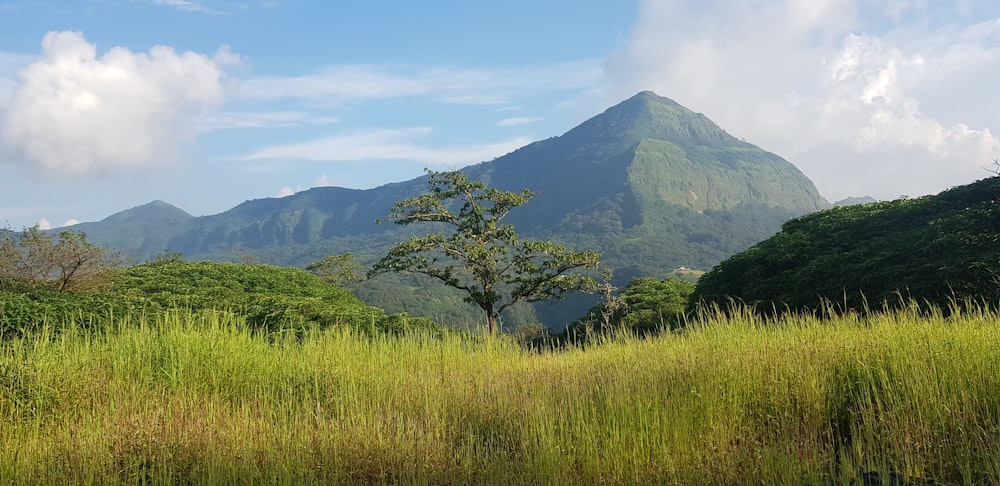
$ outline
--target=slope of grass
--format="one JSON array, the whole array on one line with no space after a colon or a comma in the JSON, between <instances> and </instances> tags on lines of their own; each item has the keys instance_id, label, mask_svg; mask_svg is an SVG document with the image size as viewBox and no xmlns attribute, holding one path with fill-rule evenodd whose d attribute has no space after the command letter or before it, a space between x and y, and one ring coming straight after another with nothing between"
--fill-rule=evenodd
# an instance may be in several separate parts
<instances>
[{"instance_id":1,"label":"slope of grass","mask_svg":"<svg viewBox=\"0 0 1000 486\"><path fill-rule=\"evenodd\" d=\"M865 471L891 472L950 484L997 483L1000 475L1000 315L974 310L926 317L904 312L862 319L850 316L827 322L790 316L768 324L749 314L719 316L690 330L643 341L626 339L552 353L528 352L505 340L452 335L365 336L343 328L311 332L301 341L275 342L256 337L230 315L176 312L150 316L120 315L107 333L44 333L0 343L0 478L8 484L179 482L203 483L236 482L355 484L848 484Z\"/></svg>"}]
</instances>

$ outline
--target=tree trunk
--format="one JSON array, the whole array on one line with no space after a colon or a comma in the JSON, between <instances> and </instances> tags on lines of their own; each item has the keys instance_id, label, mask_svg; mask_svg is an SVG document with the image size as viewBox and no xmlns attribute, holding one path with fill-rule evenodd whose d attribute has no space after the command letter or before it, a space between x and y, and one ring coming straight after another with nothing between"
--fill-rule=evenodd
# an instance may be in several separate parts
<instances>
[{"instance_id":1,"label":"tree trunk","mask_svg":"<svg viewBox=\"0 0 1000 486\"><path fill-rule=\"evenodd\" d=\"M492 335L498 334L497 319L492 310L492 306L487 307L483 307L484 312L486 321L486 326L487 334Z\"/></svg>"}]
</instances>

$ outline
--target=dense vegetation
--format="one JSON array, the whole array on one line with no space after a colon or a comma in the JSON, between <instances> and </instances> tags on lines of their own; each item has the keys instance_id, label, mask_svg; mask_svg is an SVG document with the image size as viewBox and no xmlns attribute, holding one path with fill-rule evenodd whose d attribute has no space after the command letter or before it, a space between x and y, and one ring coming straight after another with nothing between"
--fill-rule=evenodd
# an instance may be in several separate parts
<instances>
[{"instance_id":1,"label":"dense vegetation","mask_svg":"<svg viewBox=\"0 0 1000 486\"><path fill-rule=\"evenodd\" d=\"M944 308L952 301L968 299L994 304L1000 300L1000 177L991 177L972 184L953 188L937 195L829 209L789 221L777 235L723 262L701 278L694 299L717 303L734 299L766 309L815 308L825 299L841 309L879 309L885 304L905 303L911 299Z\"/></svg>"},{"instance_id":2,"label":"dense vegetation","mask_svg":"<svg viewBox=\"0 0 1000 486\"><path fill-rule=\"evenodd\" d=\"M621 292L607 280L600 287L604 299L602 303L592 308L580 319L569 326L561 335L573 342L591 335L603 336L610 334L614 335L624 333L635 336L642 336L682 328L686 323L690 297L696 287L693 283L676 278L670 278L662 280L646 277L634 278Z\"/></svg>"},{"instance_id":3,"label":"dense vegetation","mask_svg":"<svg viewBox=\"0 0 1000 486\"><path fill-rule=\"evenodd\" d=\"M195 313L229 313L240 319L253 330L268 333L292 330L299 332L309 328L348 327L360 330L401 330L407 328L437 328L429 319L414 318L404 314L387 314L381 310L364 304L346 290L328 284L305 270L271 266L213 262L187 262L176 260L165 260L124 268L99 289L82 292L60 292L45 286L26 290L0 292L0 336L29 334L42 328L61 329L72 323L83 330L102 331L116 316L136 314L156 315L181 309Z\"/></svg>"},{"instance_id":4,"label":"dense vegetation","mask_svg":"<svg viewBox=\"0 0 1000 486\"><path fill-rule=\"evenodd\" d=\"M828 321L789 316L769 322L748 313L714 316L695 328L646 340L622 339L556 353L526 352L502 338L476 339L455 335L361 336L346 328L307 332L301 339L269 341L254 335L234 315L177 311L165 314L125 314L109 319L106 333L40 333L3 342L0 350L0 475L6 484L151 483L440 484L861 484L861 478L934 480L942 484L993 484L1000 481L1000 354L995 352L1000 320L996 313L974 309L945 316L904 312L861 319L849 316Z\"/></svg>"}]
</instances>

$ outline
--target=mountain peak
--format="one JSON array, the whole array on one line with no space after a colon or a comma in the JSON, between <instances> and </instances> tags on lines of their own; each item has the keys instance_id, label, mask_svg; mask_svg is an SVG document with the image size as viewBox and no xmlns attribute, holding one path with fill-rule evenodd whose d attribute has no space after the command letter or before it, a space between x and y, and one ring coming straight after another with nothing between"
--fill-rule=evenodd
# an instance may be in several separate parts
<instances>
[{"instance_id":1,"label":"mountain peak","mask_svg":"<svg viewBox=\"0 0 1000 486\"><path fill-rule=\"evenodd\" d=\"M653 139L672 142L682 147L700 146L721 147L747 147L751 145L735 138L702 114L691 111L670 98L662 97L651 91L642 91L620 103L611 107L567 133L565 136L575 141L586 140L603 144L618 144L635 145L646 139Z\"/></svg>"},{"instance_id":2,"label":"mountain peak","mask_svg":"<svg viewBox=\"0 0 1000 486\"><path fill-rule=\"evenodd\" d=\"M683 108L679 103L669 98L661 96L649 90L639 92L630 98L623 101L619 105L638 102L645 103L664 104L671 105Z\"/></svg>"},{"instance_id":3,"label":"mountain peak","mask_svg":"<svg viewBox=\"0 0 1000 486\"><path fill-rule=\"evenodd\" d=\"M173 205L161 200L155 200L148 203L138 206L113 214L101 221L121 223L136 220L153 220L165 222L169 222L194 218L189 213Z\"/></svg>"}]
</instances>

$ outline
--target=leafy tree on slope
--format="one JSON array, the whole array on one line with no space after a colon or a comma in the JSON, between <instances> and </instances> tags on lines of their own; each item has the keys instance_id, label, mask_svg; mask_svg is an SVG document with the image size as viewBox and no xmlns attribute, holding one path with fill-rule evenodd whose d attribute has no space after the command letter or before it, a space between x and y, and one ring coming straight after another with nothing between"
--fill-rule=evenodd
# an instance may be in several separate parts
<instances>
[{"instance_id":1,"label":"leafy tree on slope","mask_svg":"<svg viewBox=\"0 0 1000 486\"><path fill-rule=\"evenodd\" d=\"M529 189L518 193L489 188L483 182L470 180L460 171L436 172L428 170L431 192L397 202L387 218L398 224L427 223L441 231L398 243L372 268L370 275L391 271L405 271L427 275L466 293L465 300L478 306L483 312L486 331L491 334L499 332L499 317L503 311L518 302L557 301L567 292L593 289L594 282L590 277L570 271L583 268L597 268L600 256L592 251L576 252L551 242L520 239L512 225L501 223L511 210L526 203L534 195Z\"/></svg>"}]
</instances>

